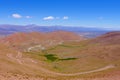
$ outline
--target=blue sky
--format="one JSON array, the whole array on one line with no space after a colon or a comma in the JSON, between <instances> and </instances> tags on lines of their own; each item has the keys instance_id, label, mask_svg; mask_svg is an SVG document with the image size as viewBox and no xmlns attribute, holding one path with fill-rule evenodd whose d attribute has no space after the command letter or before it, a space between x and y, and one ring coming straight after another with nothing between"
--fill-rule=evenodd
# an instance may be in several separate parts
<instances>
[{"instance_id":1,"label":"blue sky","mask_svg":"<svg viewBox=\"0 0 120 80\"><path fill-rule=\"evenodd\" d=\"M49 26L50 25L57 25L76 26L83 26L90 27L107 28L120 29L120 0L0 0L0 24L14 24L25 25L30 24L45 25Z\"/></svg>"}]
</instances>

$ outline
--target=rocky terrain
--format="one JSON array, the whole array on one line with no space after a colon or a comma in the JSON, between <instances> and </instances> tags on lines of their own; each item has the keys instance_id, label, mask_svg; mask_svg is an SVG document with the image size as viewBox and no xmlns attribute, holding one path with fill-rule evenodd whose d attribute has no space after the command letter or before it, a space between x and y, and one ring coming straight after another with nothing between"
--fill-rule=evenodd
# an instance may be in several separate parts
<instances>
[{"instance_id":1,"label":"rocky terrain","mask_svg":"<svg viewBox=\"0 0 120 80\"><path fill-rule=\"evenodd\" d=\"M39 33L41 32L20 33L16 33L5 37L1 37L0 40L0 80L119 80L120 78L120 33L119 31L115 32L110 32L98 37L91 39L87 39L82 36L79 35L71 32L63 31L53 31L55 32Z\"/></svg>"}]
</instances>

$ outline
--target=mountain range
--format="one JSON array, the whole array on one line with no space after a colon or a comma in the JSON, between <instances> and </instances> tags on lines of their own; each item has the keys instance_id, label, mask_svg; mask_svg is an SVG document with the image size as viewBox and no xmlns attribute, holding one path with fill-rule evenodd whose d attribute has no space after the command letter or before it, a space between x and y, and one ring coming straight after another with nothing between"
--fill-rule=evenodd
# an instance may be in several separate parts
<instances>
[{"instance_id":1,"label":"mountain range","mask_svg":"<svg viewBox=\"0 0 120 80\"><path fill-rule=\"evenodd\" d=\"M58 30L62 31L61 30L65 31L69 31L72 32L77 33L84 36L89 38L98 36L110 31L112 30L109 30L100 28L96 28L82 27L67 26L40 26L32 24L33 25L15 25L3 24L5 25L0 25L0 35L2 36L12 34L18 32L45 32L60 31Z\"/></svg>"}]
</instances>

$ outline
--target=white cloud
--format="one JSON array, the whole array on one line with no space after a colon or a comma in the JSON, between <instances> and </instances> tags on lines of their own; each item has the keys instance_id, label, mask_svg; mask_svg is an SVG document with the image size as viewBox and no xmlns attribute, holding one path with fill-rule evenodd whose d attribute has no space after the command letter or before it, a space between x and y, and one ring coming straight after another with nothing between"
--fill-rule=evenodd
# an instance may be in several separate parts
<instances>
[{"instance_id":1,"label":"white cloud","mask_svg":"<svg viewBox=\"0 0 120 80\"><path fill-rule=\"evenodd\" d=\"M63 19L65 19L65 20L70 18L68 16L64 16Z\"/></svg>"},{"instance_id":2,"label":"white cloud","mask_svg":"<svg viewBox=\"0 0 120 80\"><path fill-rule=\"evenodd\" d=\"M19 14L12 14L12 17L15 18L21 18L23 17Z\"/></svg>"},{"instance_id":3,"label":"white cloud","mask_svg":"<svg viewBox=\"0 0 120 80\"><path fill-rule=\"evenodd\" d=\"M44 17L43 20L52 20L56 19L52 16L47 16L49 17Z\"/></svg>"},{"instance_id":4,"label":"white cloud","mask_svg":"<svg viewBox=\"0 0 120 80\"><path fill-rule=\"evenodd\" d=\"M33 17L29 16L26 16L27 19L28 17L28 19Z\"/></svg>"},{"instance_id":5,"label":"white cloud","mask_svg":"<svg viewBox=\"0 0 120 80\"><path fill-rule=\"evenodd\" d=\"M49 17L44 17L43 20L57 20L62 19L66 20L70 18L67 16L65 16L61 18L60 17L48 16Z\"/></svg>"}]
</instances>

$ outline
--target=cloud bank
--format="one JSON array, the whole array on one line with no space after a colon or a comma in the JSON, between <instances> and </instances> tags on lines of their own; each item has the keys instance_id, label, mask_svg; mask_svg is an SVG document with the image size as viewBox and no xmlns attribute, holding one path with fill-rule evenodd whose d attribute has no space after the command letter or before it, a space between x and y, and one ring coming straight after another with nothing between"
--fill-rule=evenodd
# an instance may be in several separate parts
<instances>
[{"instance_id":1,"label":"cloud bank","mask_svg":"<svg viewBox=\"0 0 120 80\"><path fill-rule=\"evenodd\" d=\"M13 19L14 18L19 18L17 19L22 18L27 18L28 19L33 17L31 16L23 16L19 14L15 13L16 14L12 14Z\"/></svg>"},{"instance_id":2,"label":"cloud bank","mask_svg":"<svg viewBox=\"0 0 120 80\"><path fill-rule=\"evenodd\" d=\"M12 14L12 17L15 18L21 18L23 17L19 14Z\"/></svg>"},{"instance_id":3,"label":"cloud bank","mask_svg":"<svg viewBox=\"0 0 120 80\"><path fill-rule=\"evenodd\" d=\"M64 16L63 19L65 19L65 20L70 18L68 16Z\"/></svg>"},{"instance_id":4,"label":"cloud bank","mask_svg":"<svg viewBox=\"0 0 120 80\"><path fill-rule=\"evenodd\" d=\"M48 16L49 17L44 17L43 20L55 20L62 19L66 20L70 18L67 16L65 16L61 18L60 17Z\"/></svg>"},{"instance_id":5,"label":"cloud bank","mask_svg":"<svg viewBox=\"0 0 120 80\"><path fill-rule=\"evenodd\" d=\"M44 17L43 20L52 20L56 19L52 16L47 16L49 17Z\"/></svg>"}]
</instances>

